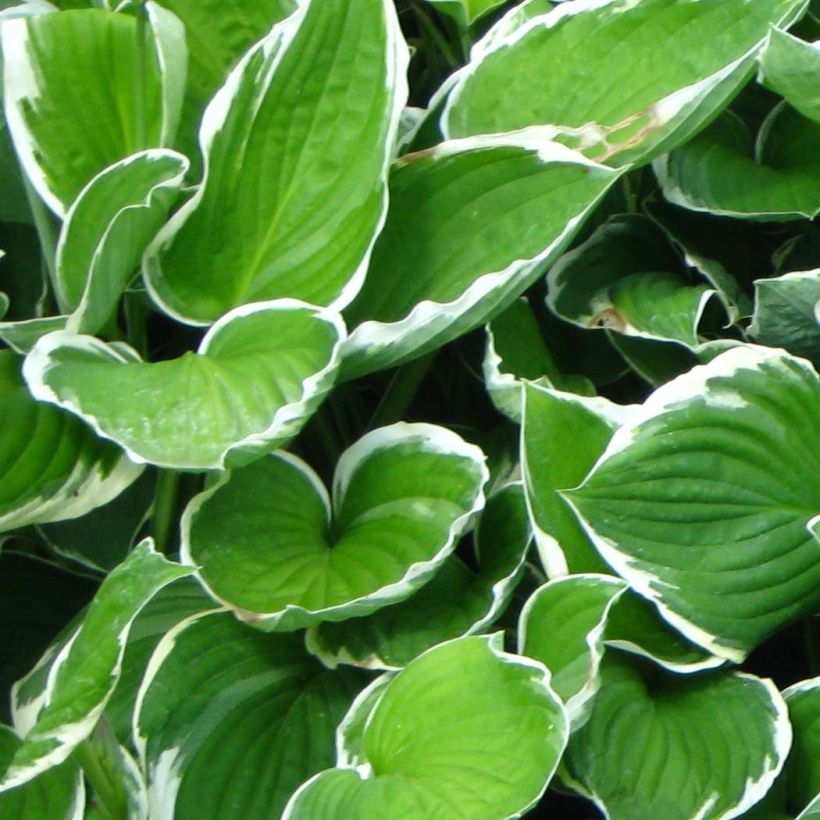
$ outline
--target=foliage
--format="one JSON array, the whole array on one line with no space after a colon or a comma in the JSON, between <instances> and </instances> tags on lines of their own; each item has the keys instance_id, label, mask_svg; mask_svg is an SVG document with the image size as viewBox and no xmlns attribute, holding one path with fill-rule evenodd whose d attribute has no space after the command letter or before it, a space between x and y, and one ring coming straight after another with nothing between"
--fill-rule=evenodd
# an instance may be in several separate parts
<instances>
[{"instance_id":1,"label":"foliage","mask_svg":"<svg viewBox=\"0 0 820 820\"><path fill-rule=\"evenodd\" d=\"M0 547L4 703L0 736L0 818L223 819L582 817L593 803L612 820L820 817L820 227L820 6L804 0L131 0L5 0L0 11L4 112L0 134Z\"/></svg>"}]
</instances>

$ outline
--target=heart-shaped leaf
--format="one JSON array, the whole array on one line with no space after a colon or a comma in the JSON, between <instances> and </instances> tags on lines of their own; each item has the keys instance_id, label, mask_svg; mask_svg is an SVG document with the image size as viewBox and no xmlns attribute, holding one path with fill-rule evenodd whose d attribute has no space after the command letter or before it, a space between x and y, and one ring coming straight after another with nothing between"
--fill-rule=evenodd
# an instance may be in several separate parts
<instances>
[{"instance_id":1,"label":"heart-shaped leaf","mask_svg":"<svg viewBox=\"0 0 820 820\"><path fill-rule=\"evenodd\" d=\"M716 672L709 675L675 676L616 654L607 654L601 668L602 682L587 723L572 736L561 769L566 768L566 780L593 801L610 820L633 820L663 817L667 820L690 820L695 817L732 818L740 816L765 795L783 765L791 743L791 731L784 701L771 682L740 673Z\"/></svg>"},{"instance_id":2,"label":"heart-shaped leaf","mask_svg":"<svg viewBox=\"0 0 820 820\"><path fill-rule=\"evenodd\" d=\"M820 299L820 269L811 271L791 272L779 277L755 281L755 308L753 320L749 328L749 334L761 344L787 348L790 352L810 359L820 368L820 323L815 314L816 307Z\"/></svg>"},{"instance_id":3,"label":"heart-shaped leaf","mask_svg":"<svg viewBox=\"0 0 820 820\"><path fill-rule=\"evenodd\" d=\"M585 0L562 5L501 37L495 37L490 48L481 48L459 74L441 121L446 138L512 131L542 125L599 159L621 165L646 161L682 143L712 117L743 86L772 24L788 25L804 12L805 0L727 0L705 3L698 0ZM640 83L635 81L636 66L640 67Z\"/></svg>"},{"instance_id":4,"label":"heart-shaped leaf","mask_svg":"<svg viewBox=\"0 0 820 820\"><path fill-rule=\"evenodd\" d=\"M61 765L45 772L37 779L0 794L0 820L77 820L83 816L85 805L85 792L82 774L75 761L67 761ZM4 774L23 742L10 728L0 725L0 778Z\"/></svg>"},{"instance_id":5,"label":"heart-shaped leaf","mask_svg":"<svg viewBox=\"0 0 820 820\"><path fill-rule=\"evenodd\" d=\"M424 651L441 642L485 629L502 612L519 577L531 536L521 483L507 486L491 497L473 532L479 571L474 573L458 556L451 555L421 589L405 601L381 609L367 617L350 619L340 623L322 623L307 632L308 648L328 666L345 663L372 668L399 669Z\"/></svg>"},{"instance_id":6,"label":"heart-shaped leaf","mask_svg":"<svg viewBox=\"0 0 820 820\"><path fill-rule=\"evenodd\" d=\"M40 196L55 213L62 216L85 185L103 169L144 148L168 144L173 139L174 113L181 102L181 89L176 88L179 71L174 78L164 69L163 48L158 27L150 26L144 49L138 47L139 26L133 16L96 9L85 9L54 14L42 14L3 22L2 43L5 75L5 101L7 122L23 169ZM163 17L165 33L177 37L181 31L167 31L168 19Z\"/></svg>"},{"instance_id":7,"label":"heart-shaped leaf","mask_svg":"<svg viewBox=\"0 0 820 820\"><path fill-rule=\"evenodd\" d=\"M783 102L773 110L764 123L754 144L746 125L733 112L726 112L707 129L684 146L656 161L655 168L666 200L686 208L739 218L772 221L812 218L820 212L820 124L804 118Z\"/></svg>"},{"instance_id":8,"label":"heart-shaped leaf","mask_svg":"<svg viewBox=\"0 0 820 820\"><path fill-rule=\"evenodd\" d=\"M647 401L640 412L616 432L600 460L580 487L563 494L580 514L600 554L636 591L656 602L662 615L690 640L719 656L738 661L767 637L801 614L814 611L820 601L820 568L816 542L806 527L817 514L820 484L817 456L820 446L816 415L820 400L820 379L809 363L778 350L741 345L661 387ZM783 470L784 454L789 458L789 470Z\"/></svg>"},{"instance_id":9,"label":"heart-shaped leaf","mask_svg":"<svg viewBox=\"0 0 820 820\"><path fill-rule=\"evenodd\" d=\"M11 351L0 351L0 531L7 531L35 523L42 523L81 516L113 499L139 476L142 469L126 458L119 448L100 440L83 424L62 411L34 400L20 376L20 358Z\"/></svg>"},{"instance_id":10,"label":"heart-shaped leaf","mask_svg":"<svg viewBox=\"0 0 820 820\"><path fill-rule=\"evenodd\" d=\"M545 789L564 748L567 735L566 717L548 682L545 668L534 661L502 652L498 637L464 637L436 646L412 662L387 685L366 721L362 741L367 763L356 769L333 769L318 774L302 786L289 802L282 820L324 817L399 817L414 820L436 817L506 817L519 815L536 802Z\"/></svg>"},{"instance_id":11,"label":"heart-shaped leaf","mask_svg":"<svg viewBox=\"0 0 820 820\"><path fill-rule=\"evenodd\" d=\"M483 365L483 373L488 392L496 408L514 421L521 423L522 381L527 380L540 386L591 397L595 395L595 388L591 381L584 376L564 375L559 370L541 332L536 318L528 302L524 298L517 300L486 325L487 344Z\"/></svg>"},{"instance_id":12,"label":"heart-shaped leaf","mask_svg":"<svg viewBox=\"0 0 820 820\"><path fill-rule=\"evenodd\" d=\"M189 569L170 562L155 552L150 539L141 543L122 564L106 578L86 612L80 625L55 656L38 665L30 677L20 682L15 689L15 728L24 738L0 784L0 792L25 783L68 758L73 749L90 734L102 713L117 683L125 645L131 624L140 610L154 593L175 579L191 574ZM47 666L48 674L44 680L42 672ZM34 684L35 680L43 684L43 689Z\"/></svg>"},{"instance_id":13,"label":"heart-shaped leaf","mask_svg":"<svg viewBox=\"0 0 820 820\"><path fill-rule=\"evenodd\" d=\"M244 461L271 450L295 435L329 390L334 379L340 342L345 329L337 314L289 299L245 306L232 311L209 329L196 354L188 352L179 359L156 363L142 362L134 351L123 345L107 345L92 337L59 332L41 338L26 360L23 371L32 393L40 399L63 407L89 422L103 436L118 442L135 461L188 470L219 468Z\"/></svg>"},{"instance_id":14,"label":"heart-shaped leaf","mask_svg":"<svg viewBox=\"0 0 820 820\"><path fill-rule=\"evenodd\" d=\"M820 95L817 88L817 77L820 72L820 42L809 43L794 36L785 31L776 28L771 31L766 47L761 54L758 78L760 82L786 99L790 105L807 118L820 122Z\"/></svg>"},{"instance_id":15,"label":"heart-shaped leaf","mask_svg":"<svg viewBox=\"0 0 820 820\"><path fill-rule=\"evenodd\" d=\"M392 3L385 0L304 0L295 13L278 24L242 60L206 110L199 137L206 170L201 186L160 233L145 259L146 281L156 300L169 313L193 324L208 324L243 303L289 297L320 305L345 306L360 289L374 240L385 219L387 164L407 92L405 78L407 52Z\"/></svg>"},{"instance_id":16,"label":"heart-shaped leaf","mask_svg":"<svg viewBox=\"0 0 820 820\"><path fill-rule=\"evenodd\" d=\"M240 616L265 629L294 630L324 620L340 620L366 614L406 598L428 580L450 554L467 523L484 505L483 488L489 477L482 452L448 430L430 425L401 423L366 434L342 455L335 473L332 504L321 481L305 463L282 451L224 475L217 484L192 500L182 520L182 560L200 568L198 575L214 597L235 608Z\"/></svg>"},{"instance_id":17,"label":"heart-shaped leaf","mask_svg":"<svg viewBox=\"0 0 820 820\"><path fill-rule=\"evenodd\" d=\"M535 281L545 265L561 251L619 173L590 162L581 155L531 132L514 135L490 136L452 142L400 158L390 177L390 213L376 245L364 288L345 314L353 330L344 352L343 377L352 378L409 360L436 348L478 326L512 302Z\"/></svg>"},{"instance_id":18,"label":"heart-shaped leaf","mask_svg":"<svg viewBox=\"0 0 820 820\"><path fill-rule=\"evenodd\" d=\"M103 170L84 187L68 211L57 247L56 272L64 308L73 311L66 328L75 333L96 334L113 314L122 291L134 275L145 248L163 223L178 194L189 166L188 160L176 152L154 149L135 154Z\"/></svg>"},{"instance_id":19,"label":"heart-shaped leaf","mask_svg":"<svg viewBox=\"0 0 820 820\"><path fill-rule=\"evenodd\" d=\"M177 820L216 820L228 814L252 820L280 817L282 808L295 789L311 775L332 763L335 729L356 693L368 680L359 670L329 671L305 652L301 635L268 635L241 624L227 612L214 612L188 618L165 635L153 656L139 695L134 737L148 781L149 817L173 817Z\"/></svg>"},{"instance_id":20,"label":"heart-shaped leaf","mask_svg":"<svg viewBox=\"0 0 820 820\"><path fill-rule=\"evenodd\" d=\"M607 575L588 574L569 576L552 581L539 588L527 601L520 615L518 631L518 652L542 662L551 672L551 686L562 700L575 729L586 720L593 699L600 685L599 667L604 654L604 634L610 610L627 589L623 580Z\"/></svg>"}]
</instances>

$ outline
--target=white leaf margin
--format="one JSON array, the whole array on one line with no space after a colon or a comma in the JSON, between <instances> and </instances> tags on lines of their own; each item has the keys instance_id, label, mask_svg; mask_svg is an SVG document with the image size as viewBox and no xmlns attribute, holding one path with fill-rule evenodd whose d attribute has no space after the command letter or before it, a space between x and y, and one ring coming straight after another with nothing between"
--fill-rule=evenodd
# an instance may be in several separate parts
<instances>
[{"instance_id":1,"label":"white leaf margin","mask_svg":"<svg viewBox=\"0 0 820 820\"><path fill-rule=\"evenodd\" d=\"M271 83L286 52L292 44L311 5L323 0L297 0L297 7L293 13L273 26L270 32L244 55L204 110L199 133L199 146L203 161L203 178L193 197L180 207L158 233L143 255L143 275L147 290L154 301L166 314L182 323L195 326L206 326L210 323L182 314L163 297L161 256L164 248L171 244L204 197L210 175L210 150L216 136L224 127L248 64L260 51L269 63L264 71L267 84ZM410 58L409 50L402 34L395 6L391 0L381 0L387 25L387 88L394 90L382 162L381 183L383 192L381 213L374 228L373 235L362 259L352 276L336 298L328 305L329 310L340 311L350 303L362 288L374 246L386 222L389 203L387 181L389 168L400 131L402 116L409 94L407 75Z\"/></svg>"},{"instance_id":2,"label":"white leaf margin","mask_svg":"<svg viewBox=\"0 0 820 820\"><path fill-rule=\"evenodd\" d=\"M213 599L234 612L238 617L266 630L287 629L295 623L302 625L325 620L335 621L368 614L386 605L404 600L427 579L454 550L458 539L473 519L484 509L486 502L485 489L489 481L489 472L483 452L448 429L431 424L400 422L368 432L343 453L338 461L333 481L333 502L322 481L312 468L299 457L280 449L268 457L278 458L302 474L315 489L324 506L328 522L335 508L341 507L349 484L359 465L376 452L389 449L396 444L417 442L423 451L463 459L479 469L477 487L471 507L451 524L445 541L430 559L411 564L400 579L369 593L352 599L345 603L313 610L298 604L289 604L280 610L259 613L246 611L219 595L205 579L192 555L191 532L194 519L201 508L220 489L230 481L231 471L226 471L213 486L193 498L183 513L180 525L180 563L197 568L196 578Z\"/></svg>"}]
</instances>

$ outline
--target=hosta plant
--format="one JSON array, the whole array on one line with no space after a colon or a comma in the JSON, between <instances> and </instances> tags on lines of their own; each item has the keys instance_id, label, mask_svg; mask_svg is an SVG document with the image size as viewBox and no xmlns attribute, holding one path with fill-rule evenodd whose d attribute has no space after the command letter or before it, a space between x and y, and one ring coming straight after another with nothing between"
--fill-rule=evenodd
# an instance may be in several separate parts
<instances>
[{"instance_id":1,"label":"hosta plant","mask_svg":"<svg viewBox=\"0 0 820 820\"><path fill-rule=\"evenodd\" d=\"M631 820L820 818L820 97L820 4L804 0L4 0L0 5L3 113L0 146L0 623L3 650L0 743L0 818L12 820L350 820L501 820L518 816Z\"/></svg>"}]
</instances>

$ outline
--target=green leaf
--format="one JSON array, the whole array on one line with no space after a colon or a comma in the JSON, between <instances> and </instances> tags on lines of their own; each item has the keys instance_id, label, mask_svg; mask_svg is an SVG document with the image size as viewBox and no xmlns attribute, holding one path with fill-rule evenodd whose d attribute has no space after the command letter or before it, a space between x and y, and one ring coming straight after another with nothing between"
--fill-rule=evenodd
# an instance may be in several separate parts
<instances>
[{"instance_id":1,"label":"green leaf","mask_svg":"<svg viewBox=\"0 0 820 820\"><path fill-rule=\"evenodd\" d=\"M325 817L399 817L411 820L439 817L507 817L521 814L539 799L552 775L566 743L567 727L564 712L549 686L545 667L527 659L501 652L497 637L466 637L438 645L412 662L388 684L364 726L363 747L367 763L355 769L326 770L305 783L289 801L282 820Z\"/></svg>"},{"instance_id":2,"label":"green leaf","mask_svg":"<svg viewBox=\"0 0 820 820\"><path fill-rule=\"evenodd\" d=\"M595 802L610 820L689 820L696 817L738 817L764 796L782 767L791 742L791 732L784 702L771 682L741 673L717 672L709 675L675 676L610 653L601 666L602 683L587 723L572 736L564 761L568 782Z\"/></svg>"},{"instance_id":3,"label":"green leaf","mask_svg":"<svg viewBox=\"0 0 820 820\"><path fill-rule=\"evenodd\" d=\"M1 26L5 74L5 101L8 124L23 169L42 199L61 218L84 186L103 169L142 149L167 144L173 137L168 119L173 105L167 85L173 81L163 69L161 44L147 38L143 54L137 44L138 24L133 17L93 8L40 15L7 21Z\"/></svg>"},{"instance_id":4,"label":"green leaf","mask_svg":"<svg viewBox=\"0 0 820 820\"><path fill-rule=\"evenodd\" d=\"M149 598L167 584L190 573L189 569L170 562L155 552L150 539L141 543L126 561L106 578L89 607L79 627L51 662L43 690L30 700L20 701L22 682L18 687L15 727L25 740L17 751L0 785L1 792L29 781L48 769L65 761L74 748L90 734L102 713L117 682L125 644L131 623Z\"/></svg>"},{"instance_id":5,"label":"green leaf","mask_svg":"<svg viewBox=\"0 0 820 820\"><path fill-rule=\"evenodd\" d=\"M345 347L343 373L349 379L411 359L436 348L478 326L509 305L537 279L544 267L565 247L582 221L620 174L585 160L580 154L540 138L536 132L516 135L489 136L442 144L433 149L400 158L390 178L390 210L385 227L376 245L364 287L347 313L348 326L355 327Z\"/></svg>"},{"instance_id":6,"label":"green leaf","mask_svg":"<svg viewBox=\"0 0 820 820\"><path fill-rule=\"evenodd\" d=\"M783 694L788 706L789 716L794 732L794 741L784 772L789 808L806 820L817 815L813 812L820 812L820 676L798 683L786 689Z\"/></svg>"},{"instance_id":7,"label":"green leaf","mask_svg":"<svg viewBox=\"0 0 820 820\"><path fill-rule=\"evenodd\" d=\"M678 341L694 347L698 342L697 328L707 302L714 292L705 283L689 284L680 261L667 240L649 220L635 215L616 215L605 222L581 245L564 255L551 269L548 276L548 306L558 316L581 327L610 329L626 335L654 339Z\"/></svg>"},{"instance_id":8,"label":"green leaf","mask_svg":"<svg viewBox=\"0 0 820 820\"><path fill-rule=\"evenodd\" d=\"M504 4L505 0L426 0L436 9L454 20L462 30L468 29L477 19Z\"/></svg>"},{"instance_id":9,"label":"green leaf","mask_svg":"<svg viewBox=\"0 0 820 820\"><path fill-rule=\"evenodd\" d=\"M41 338L26 360L23 373L36 398L62 406L86 420L104 437L118 442L134 461L188 470L221 468L251 459L271 450L293 437L325 396L334 379L343 325L338 315L291 299L243 306L231 312L210 328L196 354L189 352L178 359L156 363L143 362L126 344L107 345L92 337L59 332Z\"/></svg>"},{"instance_id":10,"label":"green leaf","mask_svg":"<svg viewBox=\"0 0 820 820\"><path fill-rule=\"evenodd\" d=\"M75 762L69 761L46 772L35 780L0 794L0 820L78 820L82 818L85 805L85 792L82 774ZM13 730L5 726L0 726L0 777L4 773L23 743Z\"/></svg>"},{"instance_id":11,"label":"green leaf","mask_svg":"<svg viewBox=\"0 0 820 820\"><path fill-rule=\"evenodd\" d=\"M475 573L457 556L451 555L421 589L405 601L381 609L369 616L336 623L321 623L307 633L307 647L329 667L345 662L368 668L399 669L435 644L464 635L478 633L490 625L504 609L519 578L531 535L521 483L508 485L491 498L480 518L474 534L479 570Z\"/></svg>"},{"instance_id":12,"label":"green leaf","mask_svg":"<svg viewBox=\"0 0 820 820\"><path fill-rule=\"evenodd\" d=\"M97 333L112 316L122 292L134 275L145 248L164 222L178 194L189 165L187 159L176 152L154 149L135 154L103 170L83 188L69 210L59 238L56 263L57 281L63 302L72 313L66 328L73 333Z\"/></svg>"},{"instance_id":13,"label":"green leaf","mask_svg":"<svg viewBox=\"0 0 820 820\"><path fill-rule=\"evenodd\" d=\"M240 617L267 630L292 631L323 620L340 620L365 614L404 599L426 582L447 558L471 518L484 507L483 488L489 478L482 452L446 429L424 424L398 424L368 433L341 456L334 479L332 503L320 479L303 461L283 451L226 474L212 487L194 499L182 517L182 560L200 568L198 576L215 598L236 609Z\"/></svg>"},{"instance_id":14,"label":"green leaf","mask_svg":"<svg viewBox=\"0 0 820 820\"><path fill-rule=\"evenodd\" d=\"M68 319L67 315L59 315L32 319L0 322L0 339L15 352L22 355L28 354L41 337L57 330L64 330Z\"/></svg>"},{"instance_id":15,"label":"green leaf","mask_svg":"<svg viewBox=\"0 0 820 820\"><path fill-rule=\"evenodd\" d=\"M485 326L487 341L483 366L484 379L489 395L497 409L516 422L521 422L522 381L527 380L539 386L591 397L596 396L594 385L585 376L565 375L560 372L538 326L537 320L526 299L522 298L514 302Z\"/></svg>"},{"instance_id":16,"label":"green leaf","mask_svg":"<svg viewBox=\"0 0 820 820\"><path fill-rule=\"evenodd\" d=\"M637 408L618 406L602 398L585 399L527 383L524 388L521 440L521 466L529 509L540 559L549 577L556 577L569 573L608 572L608 569L595 550L574 513L557 491L575 486L583 479L600 456L619 424L625 422ZM568 431L572 431L572 447L566 446Z\"/></svg>"},{"instance_id":17,"label":"green leaf","mask_svg":"<svg viewBox=\"0 0 820 820\"><path fill-rule=\"evenodd\" d=\"M749 334L761 344L785 348L796 355L807 357L820 367L820 324L815 313L820 297L820 269L810 271L792 272L776 278L757 280L755 284L755 310L753 320L749 328Z\"/></svg>"},{"instance_id":18,"label":"green leaf","mask_svg":"<svg viewBox=\"0 0 820 820\"><path fill-rule=\"evenodd\" d=\"M799 17L806 8L806 0L728 0L706 3L696 0L583 0L559 6L480 50L459 74L441 121L446 138L507 132L538 125L599 160L622 165L645 162L684 142L714 116L745 83L772 24L787 25Z\"/></svg>"},{"instance_id":19,"label":"green leaf","mask_svg":"<svg viewBox=\"0 0 820 820\"><path fill-rule=\"evenodd\" d=\"M818 88L817 78L820 73L820 42L808 43L780 29L772 29L766 47L761 53L758 77L758 81L787 100L791 106L804 116L820 123L820 92Z\"/></svg>"},{"instance_id":20,"label":"green leaf","mask_svg":"<svg viewBox=\"0 0 820 820\"><path fill-rule=\"evenodd\" d=\"M584 574L558 578L542 586L529 598L521 612L518 630L518 652L542 662L551 673L551 685L564 704L574 730L586 720L594 697L600 686L599 667L604 654L604 635L610 610L628 588L621 579L606 575Z\"/></svg>"},{"instance_id":21,"label":"green leaf","mask_svg":"<svg viewBox=\"0 0 820 820\"><path fill-rule=\"evenodd\" d=\"M306 0L293 15L281 22L245 56L206 109L199 137L206 168L202 184L160 233L145 258L145 278L154 298L170 314L192 324L209 324L232 308L249 302L288 297L340 308L350 301L361 286L373 243L386 215L386 168L405 97L406 50L391 1L377 0Z\"/></svg>"},{"instance_id":22,"label":"green leaf","mask_svg":"<svg viewBox=\"0 0 820 820\"><path fill-rule=\"evenodd\" d=\"M0 351L0 531L7 531L33 523L43 523L81 516L113 499L139 476L141 469L126 458L120 449L100 440L83 424L62 411L34 400L20 377L20 358L11 351Z\"/></svg>"},{"instance_id":23,"label":"green leaf","mask_svg":"<svg viewBox=\"0 0 820 820\"><path fill-rule=\"evenodd\" d=\"M332 763L334 731L353 698L367 679L358 670L329 671L305 652L301 635L269 635L250 629L225 612L211 612L185 620L163 638L151 660L140 694L134 732L143 770L147 772L150 817L173 817L177 820L218 820L228 815L249 820L280 817L283 806L295 789L311 775Z\"/></svg>"},{"instance_id":24,"label":"green leaf","mask_svg":"<svg viewBox=\"0 0 820 820\"><path fill-rule=\"evenodd\" d=\"M740 345L658 389L638 413L615 433L601 459L579 488L563 493L586 523L586 528L603 558L639 593L655 602L663 616L693 642L720 657L738 661L770 635L820 603L820 564L817 560L817 546L806 525L817 514L820 489L816 412L820 402L820 380L809 363L779 350ZM782 468L788 453L788 470Z\"/></svg>"},{"instance_id":25,"label":"green leaf","mask_svg":"<svg viewBox=\"0 0 820 820\"><path fill-rule=\"evenodd\" d=\"M755 146L745 124L731 112L726 112L707 129L684 146L656 161L655 170L667 200L686 208L739 218L769 221L781 221L813 217L820 213L820 124L806 119L783 103L773 110L762 126Z\"/></svg>"}]
</instances>

